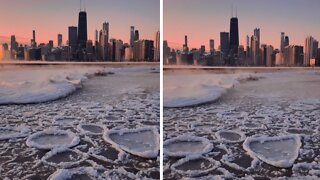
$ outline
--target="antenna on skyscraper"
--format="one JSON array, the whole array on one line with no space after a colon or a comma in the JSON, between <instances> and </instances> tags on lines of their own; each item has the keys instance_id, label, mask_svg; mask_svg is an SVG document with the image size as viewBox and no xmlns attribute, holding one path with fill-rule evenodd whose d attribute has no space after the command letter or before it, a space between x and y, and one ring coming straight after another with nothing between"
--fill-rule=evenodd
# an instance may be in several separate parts
<instances>
[{"instance_id":1,"label":"antenna on skyscraper","mask_svg":"<svg viewBox=\"0 0 320 180\"><path fill-rule=\"evenodd\" d=\"M234 13L236 13L235 17L237 17L237 5L235 10L236 12Z\"/></svg>"},{"instance_id":2,"label":"antenna on skyscraper","mask_svg":"<svg viewBox=\"0 0 320 180\"><path fill-rule=\"evenodd\" d=\"M82 8L82 0L80 0L80 12Z\"/></svg>"},{"instance_id":3,"label":"antenna on skyscraper","mask_svg":"<svg viewBox=\"0 0 320 180\"><path fill-rule=\"evenodd\" d=\"M233 16L233 2L231 5L231 19Z\"/></svg>"},{"instance_id":4,"label":"antenna on skyscraper","mask_svg":"<svg viewBox=\"0 0 320 180\"><path fill-rule=\"evenodd\" d=\"M86 11L86 1L84 0L84 11Z\"/></svg>"}]
</instances>

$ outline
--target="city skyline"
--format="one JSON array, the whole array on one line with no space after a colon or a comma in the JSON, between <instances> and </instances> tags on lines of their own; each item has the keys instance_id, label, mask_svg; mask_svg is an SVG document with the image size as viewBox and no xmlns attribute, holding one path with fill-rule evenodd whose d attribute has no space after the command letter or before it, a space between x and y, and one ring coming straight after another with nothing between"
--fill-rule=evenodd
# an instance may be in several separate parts
<instances>
[{"instance_id":1,"label":"city skyline","mask_svg":"<svg viewBox=\"0 0 320 180\"><path fill-rule=\"evenodd\" d=\"M315 18L320 16L320 12L316 10L320 5L320 1L313 0L307 1L296 0L290 1L290 8L286 9L285 5L289 3L289 0L279 1L272 0L268 1L255 1L245 0L241 1L227 0L226 1L208 0L197 1L191 0L179 0L172 1L164 0L164 40L167 40L170 47L181 50L184 43L184 35L188 35L189 43L189 48L200 48L201 45L205 45L207 52L209 49L209 40L214 38L216 50L220 44L220 32L229 32L232 4L234 8L233 16L237 16L239 20L239 45L246 45L246 36L249 35L249 37L254 34L254 28L260 28L261 34L260 44L268 44L278 48L280 47L280 38L281 32L285 32L290 39L290 44L303 45L306 37L310 35L320 40L320 22ZM306 7L310 7L307 13L295 13L300 9L302 12ZM302 26L304 29L300 30Z\"/></svg>"},{"instance_id":2,"label":"city skyline","mask_svg":"<svg viewBox=\"0 0 320 180\"><path fill-rule=\"evenodd\" d=\"M37 34L37 41L40 43L46 43L50 40L53 40L55 45L57 44L57 35L62 33L63 39L63 44L65 44L68 36L68 26L77 26L78 18L76 15L80 10L80 0L64 1L60 0L54 1L45 0L43 1L33 0L28 2L20 0L11 1L5 0L2 4L0 14L3 19L2 23L6 26L2 26L0 34L0 42L2 43L10 41L10 36L15 35L18 42L29 44L32 37L32 30L36 30ZM88 15L88 39L94 40L95 30L100 29L103 22L110 22L110 38L122 39L124 42L128 42L130 38L130 26L136 26L141 32L141 39L154 39L155 32L160 29L159 6L160 1L156 0L138 0L133 3L129 0L125 0L120 2L108 0L96 0L93 2L86 1L85 9ZM26 19L36 19L33 21L26 21ZM84 0L83 2L82 9L84 9ZM59 4L63 2L63 6ZM37 6L31 5L33 4L37 4ZM144 6L148 6L148 8L144 8ZM144 16L147 12L148 16ZM18 17L23 15L23 18Z\"/></svg>"}]
</instances>

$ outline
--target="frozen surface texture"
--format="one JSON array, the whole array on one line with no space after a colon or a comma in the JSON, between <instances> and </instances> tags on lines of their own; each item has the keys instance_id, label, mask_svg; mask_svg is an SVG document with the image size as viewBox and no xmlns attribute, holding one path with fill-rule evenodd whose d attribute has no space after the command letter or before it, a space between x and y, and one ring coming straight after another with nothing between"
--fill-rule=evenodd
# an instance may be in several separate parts
<instances>
[{"instance_id":1,"label":"frozen surface texture","mask_svg":"<svg viewBox=\"0 0 320 180\"><path fill-rule=\"evenodd\" d=\"M254 76L260 78L253 80L240 81L236 85L216 101L190 107L172 108L164 108L164 179L253 179L267 178L274 179L320 179L320 172L320 119L320 90L320 74L319 70L279 71L262 72L258 69L253 68L248 72L220 72L200 70L165 72L165 85L174 82L179 79L177 85L196 84L195 79L202 83L207 79L220 79L224 74L226 78L239 74L248 74L256 72ZM199 152L206 148L197 148L200 143L189 145L194 142L183 141L188 146L182 147L180 137L204 138L213 146L210 150L197 157L191 156L174 156L166 151L180 149L181 153L190 151ZM220 163L219 167L211 168L208 163L211 159ZM194 98L199 97L195 93ZM173 94L178 92L169 92Z\"/></svg>"},{"instance_id":2,"label":"frozen surface texture","mask_svg":"<svg viewBox=\"0 0 320 180\"><path fill-rule=\"evenodd\" d=\"M34 66L22 67L18 66L0 67L0 75L8 74L0 77L1 81L15 82L14 79L26 79L31 82L46 79L49 74L54 79L54 75L65 76L64 72L75 74L89 72L86 81L82 81L82 87L64 98L60 98L54 101L47 101L42 103L22 104L8 104L0 106L0 155L0 179L93 179L111 179L115 178L122 179L159 179L159 162L158 141L150 141L151 149L155 150L152 154L152 158L145 158L127 151L123 150L104 140L103 134L109 130L120 131L126 129L136 129L153 136L145 137L135 136L136 140L148 138L153 139L159 138L159 119L160 113L159 96L159 73L152 73L160 68L156 66L129 66L121 67L117 66L105 68L101 66L58 66ZM133 149L139 152L146 150L147 146L142 149ZM100 73L96 73L97 68Z\"/></svg>"}]
</instances>

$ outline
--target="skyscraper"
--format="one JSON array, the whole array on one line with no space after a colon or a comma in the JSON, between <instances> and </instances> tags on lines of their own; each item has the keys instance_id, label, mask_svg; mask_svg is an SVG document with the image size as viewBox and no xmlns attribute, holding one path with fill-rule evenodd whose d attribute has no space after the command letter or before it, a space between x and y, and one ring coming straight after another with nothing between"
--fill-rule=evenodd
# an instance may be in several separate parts
<instances>
[{"instance_id":1,"label":"skyscraper","mask_svg":"<svg viewBox=\"0 0 320 180\"><path fill-rule=\"evenodd\" d=\"M220 51L222 55L223 58L226 58L229 52L229 33L227 32L220 32Z\"/></svg>"},{"instance_id":2,"label":"skyscraper","mask_svg":"<svg viewBox=\"0 0 320 180\"><path fill-rule=\"evenodd\" d=\"M315 45L317 45L318 44L316 40L311 36L308 36L305 40L305 47L304 58L304 62L303 64L307 66L311 65L310 64L310 59L311 59L315 58L316 54L314 54L314 49L316 49Z\"/></svg>"},{"instance_id":3,"label":"skyscraper","mask_svg":"<svg viewBox=\"0 0 320 180\"><path fill-rule=\"evenodd\" d=\"M160 61L160 31L157 31L156 33L155 42L155 46L154 57L154 61Z\"/></svg>"},{"instance_id":4,"label":"skyscraper","mask_svg":"<svg viewBox=\"0 0 320 180\"><path fill-rule=\"evenodd\" d=\"M280 52L283 53L284 53L284 47L285 47L284 43L285 37L285 33L283 32L281 32L280 46Z\"/></svg>"},{"instance_id":5,"label":"skyscraper","mask_svg":"<svg viewBox=\"0 0 320 180\"><path fill-rule=\"evenodd\" d=\"M131 26L130 30L131 28L130 33L130 45L132 48L134 44L135 32L135 28L136 27L132 26Z\"/></svg>"},{"instance_id":6,"label":"skyscraper","mask_svg":"<svg viewBox=\"0 0 320 180\"><path fill-rule=\"evenodd\" d=\"M74 54L76 52L77 46L77 42L78 34L77 36L78 30L78 28L73 26L69 26L71 27L68 27L68 42L71 49L71 53Z\"/></svg>"},{"instance_id":7,"label":"skyscraper","mask_svg":"<svg viewBox=\"0 0 320 180\"><path fill-rule=\"evenodd\" d=\"M238 18L236 17L232 17L230 21L230 48L229 46L230 50L230 53L232 53L232 55L237 54L239 43L239 35L238 22Z\"/></svg>"},{"instance_id":8,"label":"skyscraper","mask_svg":"<svg viewBox=\"0 0 320 180\"><path fill-rule=\"evenodd\" d=\"M58 41L58 46L62 46L62 40L63 42L62 35L63 34L58 34L58 39L57 43Z\"/></svg>"},{"instance_id":9,"label":"skyscraper","mask_svg":"<svg viewBox=\"0 0 320 180\"><path fill-rule=\"evenodd\" d=\"M37 46L36 41L36 34L34 29L33 31L33 37L32 35L33 38L31 40L31 45L32 47L36 47Z\"/></svg>"},{"instance_id":10,"label":"skyscraper","mask_svg":"<svg viewBox=\"0 0 320 180\"><path fill-rule=\"evenodd\" d=\"M79 13L78 30L78 47L82 48L83 50L86 46L87 40L87 13L84 11L80 11Z\"/></svg>"},{"instance_id":11,"label":"skyscraper","mask_svg":"<svg viewBox=\"0 0 320 180\"><path fill-rule=\"evenodd\" d=\"M103 27L101 32L100 33L100 47L101 51L100 49L101 54L100 55L103 61L104 59L105 61L109 59L108 53L109 51L109 24L110 23L106 22L104 24L103 22Z\"/></svg>"},{"instance_id":12,"label":"skyscraper","mask_svg":"<svg viewBox=\"0 0 320 180\"><path fill-rule=\"evenodd\" d=\"M211 38L209 42L210 46L210 53L214 53L214 40L212 39Z\"/></svg>"},{"instance_id":13,"label":"skyscraper","mask_svg":"<svg viewBox=\"0 0 320 180\"><path fill-rule=\"evenodd\" d=\"M186 34L185 36L185 42L183 46L183 52L189 52L188 42L188 38Z\"/></svg>"},{"instance_id":14,"label":"skyscraper","mask_svg":"<svg viewBox=\"0 0 320 180\"><path fill-rule=\"evenodd\" d=\"M260 28L255 28L254 31L254 35L257 39L258 47L260 47Z\"/></svg>"}]
</instances>

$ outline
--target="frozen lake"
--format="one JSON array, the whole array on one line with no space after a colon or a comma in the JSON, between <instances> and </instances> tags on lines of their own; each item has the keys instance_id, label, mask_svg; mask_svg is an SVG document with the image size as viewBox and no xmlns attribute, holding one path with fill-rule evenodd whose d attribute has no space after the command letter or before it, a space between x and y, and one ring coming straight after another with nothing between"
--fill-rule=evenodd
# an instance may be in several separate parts
<instances>
[{"instance_id":1,"label":"frozen lake","mask_svg":"<svg viewBox=\"0 0 320 180\"><path fill-rule=\"evenodd\" d=\"M188 70L182 69L169 69L165 71L164 82L164 134L164 179L193 178L197 179L231 178L274 178L289 177L317 179L320 177L320 88L320 69L297 68L292 70L286 68L278 70L277 68L250 68L194 69ZM182 141L185 147L191 147L192 153L181 154L180 145ZM210 145L213 147L209 152L203 150Z\"/></svg>"},{"instance_id":2,"label":"frozen lake","mask_svg":"<svg viewBox=\"0 0 320 180\"><path fill-rule=\"evenodd\" d=\"M30 65L26 66L10 65L2 65L0 69L0 155L0 170L1 178L20 179L101 179L113 178L124 179L159 178L159 118L160 114L159 69L159 65L86 65ZM144 136L148 136L147 140Z\"/></svg>"}]
</instances>

